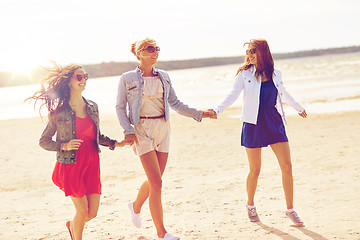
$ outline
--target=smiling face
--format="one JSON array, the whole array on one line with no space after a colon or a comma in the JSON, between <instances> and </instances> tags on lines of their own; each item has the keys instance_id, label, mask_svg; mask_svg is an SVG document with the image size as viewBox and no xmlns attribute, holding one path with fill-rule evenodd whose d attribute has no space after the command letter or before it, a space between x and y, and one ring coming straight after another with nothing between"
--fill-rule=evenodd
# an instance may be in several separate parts
<instances>
[{"instance_id":1,"label":"smiling face","mask_svg":"<svg viewBox=\"0 0 360 240\"><path fill-rule=\"evenodd\" d=\"M86 85L86 81L85 77L84 77L86 73L83 68L78 68L74 73L69 82L70 91L73 92L80 92L80 93L85 89ZM81 80L79 81L77 77L77 75L79 75L81 76Z\"/></svg>"},{"instance_id":2,"label":"smiling face","mask_svg":"<svg viewBox=\"0 0 360 240\"><path fill-rule=\"evenodd\" d=\"M152 65L156 63L159 55L159 48L156 50L157 47L156 42L154 43L147 43L143 44L142 48L139 53L139 57L141 62L143 63ZM156 49L152 52L149 52L148 48L149 46L154 48Z\"/></svg>"},{"instance_id":3,"label":"smiling face","mask_svg":"<svg viewBox=\"0 0 360 240\"><path fill-rule=\"evenodd\" d=\"M257 49L251 44L249 44L246 53L249 59L250 63L256 66L257 62Z\"/></svg>"}]
</instances>

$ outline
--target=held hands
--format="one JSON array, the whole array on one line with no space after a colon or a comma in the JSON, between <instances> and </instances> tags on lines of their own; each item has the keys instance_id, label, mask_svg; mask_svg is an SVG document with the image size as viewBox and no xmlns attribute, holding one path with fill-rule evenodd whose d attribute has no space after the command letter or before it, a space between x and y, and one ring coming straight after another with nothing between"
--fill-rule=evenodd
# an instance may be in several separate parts
<instances>
[{"instance_id":1,"label":"held hands","mask_svg":"<svg viewBox=\"0 0 360 240\"><path fill-rule=\"evenodd\" d=\"M203 110L202 118L204 118L217 119L217 115L215 111L213 110L215 109L209 109L204 111Z\"/></svg>"},{"instance_id":2,"label":"held hands","mask_svg":"<svg viewBox=\"0 0 360 240\"><path fill-rule=\"evenodd\" d=\"M303 112L298 112L299 116L303 117L304 118L308 117L307 116L307 114L305 110L301 111Z\"/></svg>"},{"instance_id":3,"label":"held hands","mask_svg":"<svg viewBox=\"0 0 360 240\"><path fill-rule=\"evenodd\" d=\"M73 139L68 142L63 144L62 146L62 150L65 151L78 150L80 146L83 141L84 140L78 139ZM126 145L132 145L130 142L125 139L120 142L116 141L115 143L115 147L122 147Z\"/></svg>"},{"instance_id":4,"label":"held hands","mask_svg":"<svg viewBox=\"0 0 360 240\"><path fill-rule=\"evenodd\" d=\"M115 147L122 147L126 145L130 145L130 146L134 144L134 142L137 142L137 139L135 134L127 134L126 136L125 134L125 139L120 142L117 142L116 140Z\"/></svg>"},{"instance_id":5,"label":"held hands","mask_svg":"<svg viewBox=\"0 0 360 240\"><path fill-rule=\"evenodd\" d=\"M134 144L134 142L137 142L137 139L135 134L127 134L126 136L125 134L125 139L122 141L125 141L127 145L131 145L130 146Z\"/></svg>"},{"instance_id":6,"label":"held hands","mask_svg":"<svg viewBox=\"0 0 360 240\"><path fill-rule=\"evenodd\" d=\"M115 147L122 147L126 145L132 145L124 139L125 140L120 141L122 142L117 142L116 140Z\"/></svg>"}]
</instances>

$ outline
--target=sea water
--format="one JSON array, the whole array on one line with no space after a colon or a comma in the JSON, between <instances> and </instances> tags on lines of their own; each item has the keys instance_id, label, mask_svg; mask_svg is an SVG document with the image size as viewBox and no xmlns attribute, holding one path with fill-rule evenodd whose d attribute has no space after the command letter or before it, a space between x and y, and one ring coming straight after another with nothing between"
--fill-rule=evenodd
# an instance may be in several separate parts
<instances>
[{"instance_id":1,"label":"sea water","mask_svg":"<svg viewBox=\"0 0 360 240\"><path fill-rule=\"evenodd\" d=\"M275 61L275 68L282 70L283 80L286 88L295 99L307 110L308 114L317 113L352 111L360 110L360 53L351 53L349 54L340 54L279 60ZM239 64L167 71L170 77L178 99L191 107L201 109L216 108L231 90ZM40 88L40 84L0 88L0 120L39 117L39 103L34 110L34 103L23 102L27 97L32 96L34 92ZM98 103L101 114L112 114L116 116L115 108L118 84L120 76L106 77L89 79L83 96ZM242 93L232 106L233 107L242 107ZM285 105L286 115L296 114L296 111ZM43 117L47 115L46 106L42 112Z\"/></svg>"}]
</instances>

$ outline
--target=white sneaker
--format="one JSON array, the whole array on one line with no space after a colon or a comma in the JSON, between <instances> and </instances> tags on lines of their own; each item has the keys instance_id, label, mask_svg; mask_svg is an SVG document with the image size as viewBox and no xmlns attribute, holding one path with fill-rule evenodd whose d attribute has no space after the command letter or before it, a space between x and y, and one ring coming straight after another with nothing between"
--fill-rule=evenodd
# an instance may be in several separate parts
<instances>
[{"instance_id":1,"label":"white sneaker","mask_svg":"<svg viewBox=\"0 0 360 240\"><path fill-rule=\"evenodd\" d=\"M167 232L164 236L164 238L158 238L158 240L179 240L180 238L178 236L168 233Z\"/></svg>"},{"instance_id":2,"label":"white sneaker","mask_svg":"<svg viewBox=\"0 0 360 240\"><path fill-rule=\"evenodd\" d=\"M260 220L255 207L251 208L250 209L247 205L248 216L251 222L259 222Z\"/></svg>"},{"instance_id":3,"label":"white sneaker","mask_svg":"<svg viewBox=\"0 0 360 240\"><path fill-rule=\"evenodd\" d=\"M136 214L134 211L133 204L135 202L132 202L128 203L128 206L132 216L132 221L135 226L135 227L140 228L142 226L141 221L141 217L140 213Z\"/></svg>"},{"instance_id":4,"label":"white sneaker","mask_svg":"<svg viewBox=\"0 0 360 240\"><path fill-rule=\"evenodd\" d=\"M290 218L296 226L303 226L304 224L304 223L300 218L295 211L289 212L290 211L286 211L286 216Z\"/></svg>"}]
</instances>

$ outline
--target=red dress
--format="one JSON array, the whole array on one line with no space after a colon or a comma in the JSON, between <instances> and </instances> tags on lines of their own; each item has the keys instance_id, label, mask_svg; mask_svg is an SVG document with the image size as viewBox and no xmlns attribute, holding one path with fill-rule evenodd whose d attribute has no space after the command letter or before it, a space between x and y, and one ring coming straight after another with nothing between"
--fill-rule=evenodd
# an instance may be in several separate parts
<instances>
[{"instance_id":1,"label":"red dress","mask_svg":"<svg viewBox=\"0 0 360 240\"><path fill-rule=\"evenodd\" d=\"M64 191L65 195L79 198L89 194L101 194L100 167L99 153L98 152L96 142L96 126L89 114L87 117L83 118L76 117L76 127L77 139L83 140L76 154L76 163L67 164L58 162L56 162L52 177L54 184Z\"/></svg>"}]
</instances>

